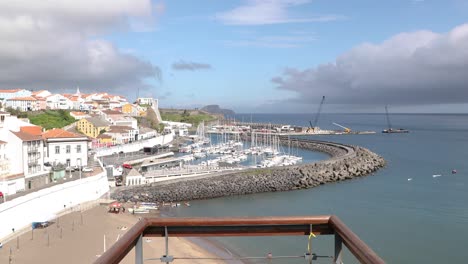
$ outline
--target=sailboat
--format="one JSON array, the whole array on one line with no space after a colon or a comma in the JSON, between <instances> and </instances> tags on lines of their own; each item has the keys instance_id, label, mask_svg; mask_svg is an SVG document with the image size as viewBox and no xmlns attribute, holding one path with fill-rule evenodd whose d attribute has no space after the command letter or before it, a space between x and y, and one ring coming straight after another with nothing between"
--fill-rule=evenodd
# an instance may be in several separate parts
<instances>
[{"instance_id":1,"label":"sailboat","mask_svg":"<svg viewBox=\"0 0 468 264\"><path fill-rule=\"evenodd\" d=\"M388 110L388 106L386 105L385 107L387 123L388 125L388 129L383 130L382 133L409 133L409 130L404 129L400 128L398 129L394 129L392 128L389 116Z\"/></svg>"}]
</instances>

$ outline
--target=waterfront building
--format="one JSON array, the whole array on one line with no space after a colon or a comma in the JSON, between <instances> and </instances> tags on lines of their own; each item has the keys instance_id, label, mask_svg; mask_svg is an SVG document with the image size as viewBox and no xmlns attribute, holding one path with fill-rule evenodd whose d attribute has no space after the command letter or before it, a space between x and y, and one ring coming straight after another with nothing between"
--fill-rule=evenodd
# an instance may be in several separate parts
<instances>
[{"instance_id":1,"label":"waterfront building","mask_svg":"<svg viewBox=\"0 0 468 264\"><path fill-rule=\"evenodd\" d=\"M8 140L7 149L10 159L10 174L15 175L24 176L24 181L23 186L20 185L16 187L17 190L26 189L28 190L42 186L49 183L48 171L45 170L44 165L44 153L43 155L44 147L42 138L40 135L36 135L21 131L16 132L10 131Z\"/></svg>"},{"instance_id":2,"label":"waterfront building","mask_svg":"<svg viewBox=\"0 0 468 264\"><path fill-rule=\"evenodd\" d=\"M94 147L106 147L110 146L115 145L115 143L112 136L105 133L104 134L100 134L97 138L97 141Z\"/></svg>"},{"instance_id":3,"label":"waterfront building","mask_svg":"<svg viewBox=\"0 0 468 264\"><path fill-rule=\"evenodd\" d=\"M47 131L42 134L42 138L44 139L45 149L45 161L54 164L62 164L68 166L87 166L88 148L87 146L89 141L87 137L82 135L77 134L61 129L54 128L54 129Z\"/></svg>"},{"instance_id":4,"label":"waterfront building","mask_svg":"<svg viewBox=\"0 0 468 264\"><path fill-rule=\"evenodd\" d=\"M93 116L95 117L84 118L76 122L76 127L78 131L92 138L96 138L101 134L109 130L110 123L99 116Z\"/></svg>"},{"instance_id":5,"label":"waterfront building","mask_svg":"<svg viewBox=\"0 0 468 264\"><path fill-rule=\"evenodd\" d=\"M39 110L39 106L38 101L37 99L31 96L27 96L29 97L17 97L11 98L6 100L6 107L10 107L21 111L35 111Z\"/></svg>"},{"instance_id":6,"label":"waterfront building","mask_svg":"<svg viewBox=\"0 0 468 264\"><path fill-rule=\"evenodd\" d=\"M110 130L104 133L113 137L112 138L113 144L126 144L134 141L138 139L138 129L133 129L132 127L128 126L110 126Z\"/></svg>"},{"instance_id":7,"label":"waterfront building","mask_svg":"<svg viewBox=\"0 0 468 264\"><path fill-rule=\"evenodd\" d=\"M125 176L123 181L124 181L126 186L139 185L146 184L146 178L139 173L136 169L132 168L129 173Z\"/></svg>"},{"instance_id":8,"label":"waterfront building","mask_svg":"<svg viewBox=\"0 0 468 264\"><path fill-rule=\"evenodd\" d=\"M139 129L138 140L140 140L152 138L157 136L158 134L156 130L149 128L141 126Z\"/></svg>"}]
</instances>

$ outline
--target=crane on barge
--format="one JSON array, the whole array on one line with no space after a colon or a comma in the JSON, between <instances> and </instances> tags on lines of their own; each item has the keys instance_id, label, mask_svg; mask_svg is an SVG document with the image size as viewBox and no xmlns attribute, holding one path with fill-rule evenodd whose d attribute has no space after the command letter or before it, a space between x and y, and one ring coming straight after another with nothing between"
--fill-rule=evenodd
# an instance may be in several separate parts
<instances>
[{"instance_id":1,"label":"crane on barge","mask_svg":"<svg viewBox=\"0 0 468 264\"><path fill-rule=\"evenodd\" d=\"M310 126L307 130L307 133L311 132L315 132L319 130L319 128L317 126L320 115L325 98L325 96L323 96L321 101L313 123L310 120L309 122Z\"/></svg>"},{"instance_id":2,"label":"crane on barge","mask_svg":"<svg viewBox=\"0 0 468 264\"><path fill-rule=\"evenodd\" d=\"M386 105L385 107L387 123L388 127L388 129L383 130L382 133L409 133L409 130L404 129L400 128L398 129L393 129L390 120L388 110L388 106Z\"/></svg>"},{"instance_id":3,"label":"crane on barge","mask_svg":"<svg viewBox=\"0 0 468 264\"><path fill-rule=\"evenodd\" d=\"M351 129L343 126L337 123L331 123L334 125L340 127L344 129L344 133L350 133L351 131Z\"/></svg>"}]
</instances>

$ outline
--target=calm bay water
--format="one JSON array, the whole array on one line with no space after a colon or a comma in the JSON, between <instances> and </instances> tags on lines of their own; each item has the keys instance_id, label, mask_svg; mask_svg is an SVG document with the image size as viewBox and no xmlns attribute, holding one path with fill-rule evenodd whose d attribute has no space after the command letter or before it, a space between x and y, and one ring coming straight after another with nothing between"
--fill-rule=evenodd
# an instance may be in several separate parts
<instances>
[{"instance_id":1,"label":"calm bay water","mask_svg":"<svg viewBox=\"0 0 468 264\"><path fill-rule=\"evenodd\" d=\"M468 115L392 115L391 119L395 128L400 127L411 130L410 134L383 134L379 132L387 126L385 115L373 114L322 114L318 125L324 129L336 129L332 122L338 123L354 130L374 130L378 133L371 135L311 136L310 138L363 146L383 156L388 162L387 167L368 177L337 183L330 184L306 190L248 195L244 196L229 197L193 202L191 208L178 208L173 212L180 216L255 216L278 215L309 215L334 214L338 216L388 263L466 263L468 258L468 252L465 248L468 243L468 159ZM219 240L231 249L244 256L259 256L271 252L275 255L302 255L307 249L307 237L267 237L265 238L224 238ZM253 114L251 120L259 122L284 123L306 126L314 115L292 114ZM314 252L320 255L332 255L333 246L332 237L321 236L313 240ZM281 260L274 263L304 263L304 260ZM344 263L356 263L352 256L345 255ZM251 115L236 115L237 119L250 120ZM319 259L316 263L330 263L330 259ZM451 174L452 169L456 169L459 173ZM443 176L434 178L438 173Z\"/></svg>"}]
</instances>

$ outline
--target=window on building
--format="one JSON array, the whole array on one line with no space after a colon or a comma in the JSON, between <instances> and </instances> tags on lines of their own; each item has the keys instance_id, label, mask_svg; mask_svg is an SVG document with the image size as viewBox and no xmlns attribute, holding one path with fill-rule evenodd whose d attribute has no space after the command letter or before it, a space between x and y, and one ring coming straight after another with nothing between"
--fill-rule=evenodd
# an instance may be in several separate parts
<instances>
[{"instance_id":1,"label":"window on building","mask_svg":"<svg viewBox=\"0 0 468 264\"><path fill-rule=\"evenodd\" d=\"M71 151L71 147L72 146L68 145L66 147L66 153L70 153Z\"/></svg>"},{"instance_id":2,"label":"window on building","mask_svg":"<svg viewBox=\"0 0 468 264\"><path fill-rule=\"evenodd\" d=\"M60 154L60 148L61 147L57 146L55 148L55 154Z\"/></svg>"},{"instance_id":3,"label":"window on building","mask_svg":"<svg viewBox=\"0 0 468 264\"><path fill-rule=\"evenodd\" d=\"M81 145L78 145L77 148L77 153L81 153Z\"/></svg>"}]
</instances>

